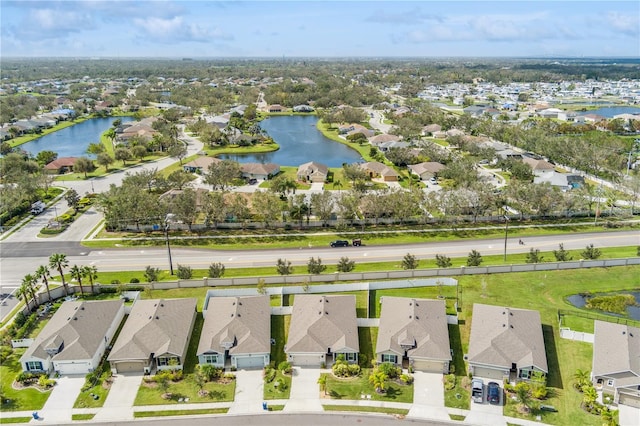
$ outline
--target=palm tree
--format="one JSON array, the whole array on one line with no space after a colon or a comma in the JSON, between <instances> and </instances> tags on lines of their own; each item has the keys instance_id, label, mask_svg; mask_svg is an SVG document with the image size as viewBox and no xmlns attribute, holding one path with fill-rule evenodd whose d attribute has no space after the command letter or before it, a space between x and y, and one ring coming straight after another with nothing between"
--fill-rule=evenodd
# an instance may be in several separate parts
<instances>
[{"instance_id":1,"label":"palm tree","mask_svg":"<svg viewBox=\"0 0 640 426\"><path fill-rule=\"evenodd\" d=\"M49 258L49 266L53 269L57 269L60 275L63 286L65 290L65 295L68 295L68 287L64 277L63 269L68 267L69 263L67 259L65 254L59 253L53 253Z\"/></svg>"},{"instance_id":2,"label":"palm tree","mask_svg":"<svg viewBox=\"0 0 640 426\"><path fill-rule=\"evenodd\" d=\"M87 266L83 267L84 275L84 276L88 278L91 286L91 293L94 294L94 280L97 279L98 273L97 267L93 265L89 266Z\"/></svg>"},{"instance_id":3,"label":"palm tree","mask_svg":"<svg viewBox=\"0 0 640 426\"><path fill-rule=\"evenodd\" d=\"M31 311L31 308L29 304L29 297L32 292L32 280L33 276L29 274L22 279L21 285L18 289L16 293L17 297L22 297L28 310Z\"/></svg>"},{"instance_id":4,"label":"palm tree","mask_svg":"<svg viewBox=\"0 0 640 426\"><path fill-rule=\"evenodd\" d=\"M525 382L519 382L515 387L516 394L518 401L525 410L529 411L530 397L530 386Z\"/></svg>"},{"instance_id":5,"label":"palm tree","mask_svg":"<svg viewBox=\"0 0 640 426\"><path fill-rule=\"evenodd\" d=\"M85 296L84 295L84 291L82 283L82 278L84 277L85 273L84 268L77 265L74 265L70 270L70 274L72 278L76 279L80 287L81 291L81 295Z\"/></svg>"},{"instance_id":6,"label":"palm tree","mask_svg":"<svg viewBox=\"0 0 640 426\"><path fill-rule=\"evenodd\" d=\"M380 371L376 371L369 376L369 381L371 385L375 388L376 392L380 393L384 392L386 384L387 376L384 372Z\"/></svg>"},{"instance_id":7,"label":"palm tree","mask_svg":"<svg viewBox=\"0 0 640 426\"><path fill-rule=\"evenodd\" d=\"M590 407L594 404L598 397L596 389L591 385L589 384L583 388L583 400L586 407Z\"/></svg>"},{"instance_id":8,"label":"palm tree","mask_svg":"<svg viewBox=\"0 0 640 426\"><path fill-rule=\"evenodd\" d=\"M324 393L325 397L327 394L327 374L321 374L317 382L319 384L320 388Z\"/></svg>"},{"instance_id":9,"label":"palm tree","mask_svg":"<svg viewBox=\"0 0 640 426\"><path fill-rule=\"evenodd\" d=\"M46 288L48 296L48 301L51 301L52 299L49 286L48 279L50 276L50 272L49 268L45 265L40 265L36 271L35 276L43 282Z\"/></svg>"},{"instance_id":10,"label":"palm tree","mask_svg":"<svg viewBox=\"0 0 640 426\"><path fill-rule=\"evenodd\" d=\"M576 382L574 386L581 392L584 385L589 383L589 372L585 370L577 369L573 376L573 377L576 381Z\"/></svg>"}]
</instances>

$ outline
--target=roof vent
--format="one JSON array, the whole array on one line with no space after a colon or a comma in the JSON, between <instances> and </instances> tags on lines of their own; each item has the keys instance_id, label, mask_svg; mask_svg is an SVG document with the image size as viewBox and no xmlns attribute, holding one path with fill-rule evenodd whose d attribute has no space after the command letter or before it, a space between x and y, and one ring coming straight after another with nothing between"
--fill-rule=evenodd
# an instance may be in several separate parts
<instances>
[{"instance_id":1,"label":"roof vent","mask_svg":"<svg viewBox=\"0 0 640 426\"><path fill-rule=\"evenodd\" d=\"M239 312L237 315L237 317L240 317L241 316Z\"/></svg>"},{"instance_id":2,"label":"roof vent","mask_svg":"<svg viewBox=\"0 0 640 426\"><path fill-rule=\"evenodd\" d=\"M77 321L78 318L77 317L73 317L75 318L73 319Z\"/></svg>"},{"instance_id":3,"label":"roof vent","mask_svg":"<svg viewBox=\"0 0 640 426\"><path fill-rule=\"evenodd\" d=\"M78 309L78 306L77 306L73 309L76 310Z\"/></svg>"},{"instance_id":4,"label":"roof vent","mask_svg":"<svg viewBox=\"0 0 640 426\"><path fill-rule=\"evenodd\" d=\"M417 316L414 318L417 320L419 320L419 317Z\"/></svg>"},{"instance_id":5,"label":"roof vent","mask_svg":"<svg viewBox=\"0 0 640 426\"><path fill-rule=\"evenodd\" d=\"M81 310L85 310L85 307L83 306L82 305Z\"/></svg>"},{"instance_id":6,"label":"roof vent","mask_svg":"<svg viewBox=\"0 0 640 426\"><path fill-rule=\"evenodd\" d=\"M513 325L510 325L510 328L513 329L514 328Z\"/></svg>"},{"instance_id":7,"label":"roof vent","mask_svg":"<svg viewBox=\"0 0 640 426\"><path fill-rule=\"evenodd\" d=\"M157 320L160 318L157 316L154 318Z\"/></svg>"},{"instance_id":8,"label":"roof vent","mask_svg":"<svg viewBox=\"0 0 640 426\"><path fill-rule=\"evenodd\" d=\"M164 307L164 304L162 303L159 305L162 307Z\"/></svg>"},{"instance_id":9,"label":"roof vent","mask_svg":"<svg viewBox=\"0 0 640 426\"><path fill-rule=\"evenodd\" d=\"M412 319L412 317L413 316L409 315L409 318Z\"/></svg>"},{"instance_id":10,"label":"roof vent","mask_svg":"<svg viewBox=\"0 0 640 426\"><path fill-rule=\"evenodd\" d=\"M626 331L622 331L622 334L625 335L626 333Z\"/></svg>"},{"instance_id":11,"label":"roof vent","mask_svg":"<svg viewBox=\"0 0 640 426\"><path fill-rule=\"evenodd\" d=\"M507 313L504 311L501 313L504 315Z\"/></svg>"},{"instance_id":12,"label":"roof vent","mask_svg":"<svg viewBox=\"0 0 640 426\"><path fill-rule=\"evenodd\" d=\"M501 325L504 327L502 328L506 327L506 324Z\"/></svg>"},{"instance_id":13,"label":"roof vent","mask_svg":"<svg viewBox=\"0 0 640 426\"><path fill-rule=\"evenodd\" d=\"M233 301L232 306L235 306L236 304L236 302L234 302Z\"/></svg>"},{"instance_id":14,"label":"roof vent","mask_svg":"<svg viewBox=\"0 0 640 426\"><path fill-rule=\"evenodd\" d=\"M154 307L157 307L158 304L156 303L155 302Z\"/></svg>"}]
</instances>

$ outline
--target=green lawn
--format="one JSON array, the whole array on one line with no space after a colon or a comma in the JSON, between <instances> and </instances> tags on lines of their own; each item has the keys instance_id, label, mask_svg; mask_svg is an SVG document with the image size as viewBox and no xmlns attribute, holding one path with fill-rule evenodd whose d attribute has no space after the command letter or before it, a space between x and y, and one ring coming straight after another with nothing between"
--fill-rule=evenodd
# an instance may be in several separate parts
<instances>
[{"instance_id":1,"label":"green lawn","mask_svg":"<svg viewBox=\"0 0 640 426\"><path fill-rule=\"evenodd\" d=\"M376 344L379 327L358 327L359 343L359 363L361 367L366 368L372 367L372 361L376 360L375 351Z\"/></svg>"},{"instance_id":2,"label":"green lawn","mask_svg":"<svg viewBox=\"0 0 640 426\"><path fill-rule=\"evenodd\" d=\"M268 383L264 383L264 400L283 399L289 399L290 395L292 378L291 375L284 375L281 371L277 371L276 376L272 382Z\"/></svg>"},{"instance_id":3,"label":"green lawn","mask_svg":"<svg viewBox=\"0 0 640 426\"><path fill-rule=\"evenodd\" d=\"M20 390L13 389L12 384L16 377L22 370L19 360L26 350L23 347L18 349L14 349L12 354L0 365L0 383L4 400L1 406L1 411L25 411L38 410L43 407L51 392L50 390L42 392L34 388L28 388Z\"/></svg>"},{"instance_id":4,"label":"green lawn","mask_svg":"<svg viewBox=\"0 0 640 426\"><path fill-rule=\"evenodd\" d=\"M361 406L339 405L323 405L324 411L334 411L357 412L370 412L390 414L401 415L407 415L410 410L398 408L380 407Z\"/></svg>"},{"instance_id":5,"label":"green lawn","mask_svg":"<svg viewBox=\"0 0 640 426\"><path fill-rule=\"evenodd\" d=\"M162 398L163 391L158 387L148 387L143 383L139 389L134 404L137 406L150 405L179 404L179 398L189 398L189 403L196 403L219 402L233 401L235 394L235 379L227 384L212 382L205 383L204 389L210 393L206 396L202 397L198 395L198 388L193 378L193 375L185 375L184 379L178 382L170 384L166 392L172 393L172 398L167 400Z\"/></svg>"},{"instance_id":6,"label":"green lawn","mask_svg":"<svg viewBox=\"0 0 640 426\"><path fill-rule=\"evenodd\" d=\"M103 406L111 387L105 387L104 384L111 375L111 371L106 369L94 385L84 391L81 391L74 404L74 408L94 408ZM94 399L93 395L98 395L98 399Z\"/></svg>"},{"instance_id":7,"label":"green lawn","mask_svg":"<svg viewBox=\"0 0 640 426\"><path fill-rule=\"evenodd\" d=\"M75 421L83 421L92 420L95 416L95 414L89 414L91 413L87 414L72 414L72 420Z\"/></svg>"},{"instance_id":8,"label":"green lawn","mask_svg":"<svg viewBox=\"0 0 640 426\"><path fill-rule=\"evenodd\" d=\"M270 360L273 366L277 367L281 362L286 361L286 355L284 351L284 347L287 339L290 320L291 315L271 315L271 337L275 340L275 344L271 346Z\"/></svg>"},{"instance_id":9,"label":"green lawn","mask_svg":"<svg viewBox=\"0 0 640 426\"><path fill-rule=\"evenodd\" d=\"M328 374L327 381L327 394L333 399L360 400L362 394L371 395L372 400L380 401L410 403L413 401L413 384L409 385L398 383L391 381L387 381L387 387L385 393L377 393L374 388L369 382L368 379L371 369L362 369L361 375L357 377L347 378L338 378L333 376L333 374Z\"/></svg>"},{"instance_id":10,"label":"green lawn","mask_svg":"<svg viewBox=\"0 0 640 426\"><path fill-rule=\"evenodd\" d=\"M134 418L158 417L169 416L194 415L217 414L225 414L228 412L228 408L216 408L212 409L195 409L173 410L147 411L140 411L134 412Z\"/></svg>"},{"instance_id":11,"label":"green lawn","mask_svg":"<svg viewBox=\"0 0 640 426\"><path fill-rule=\"evenodd\" d=\"M34 418L30 417L16 417L4 418L0 416L0 424L9 424L24 423L28 423Z\"/></svg>"}]
</instances>

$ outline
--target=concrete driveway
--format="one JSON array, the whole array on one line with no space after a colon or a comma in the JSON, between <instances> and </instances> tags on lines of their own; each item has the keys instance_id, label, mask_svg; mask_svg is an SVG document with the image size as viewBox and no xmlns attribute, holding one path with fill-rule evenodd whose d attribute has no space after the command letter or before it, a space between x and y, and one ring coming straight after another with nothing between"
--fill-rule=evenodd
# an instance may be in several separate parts
<instances>
[{"instance_id":1,"label":"concrete driveway","mask_svg":"<svg viewBox=\"0 0 640 426\"><path fill-rule=\"evenodd\" d=\"M109 393L101 410L96 415L93 419L101 421L128 420L133 420L133 411L132 409L137 393L142 381L143 375L139 373L122 373L113 376L114 380Z\"/></svg>"},{"instance_id":2,"label":"concrete driveway","mask_svg":"<svg viewBox=\"0 0 640 426\"><path fill-rule=\"evenodd\" d=\"M476 425L506 425L506 421L503 415L503 408L505 395L501 383L495 380L486 378L482 378L484 383L484 399L482 403L475 403L471 400L470 411L464 422ZM496 382L500 385L501 391L501 397L500 404L496 405L489 404L486 400L487 396L487 384L492 381Z\"/></svg>"},{"instance_id":3,"label":"concrete driveway","mask_svg":"<svg viewBox=\"0 0 640 426\"><path fill-rule=\"evenodd\" d=\"M57 382L52 391L43 408L38 412L44 423L50 423L57 424L70 422L72 417L72 412L73 406L85 382L85 375L75 375L73 376L64 376L54 380Z\"/></svg>"},{"instance_id":4,"label":"concrete driveway","mask_svg":"<svg viewBox=\"0 0 640 426\"><path fill-rule=\"evenodd\" d=\"M235 372L236 378L236 388L234 401L228 412L230 414L236 414L259 413L263 411L262 404L264 400L263 393L264 391L263 370L239 370Z\"/></svg>"},{"instance_id":5,"label":"concrete driveway","mask_svg":"<svg viewBox=\"0 0 640 426\"><path fill-rule=\"evenodd\" d=\"M636 426L640 424L640 408L636 408L625 405L620 404L618 407L619 411L619 422L620 426Z\"/></svg>"},{"instance_id":6,"label":"concrete driveway","mask_svg":"<svg viewBox=\"0 0 640 426\"><path fill-rule=\"evenodd\" d=\"M417 371L413 373L414 381L414 387L413 404L408 414L408 417L427 419L451 420L445 407L444 398L443 375L440 373L430 373Z\"/></svg>"},{"instance_id":7,"label":"concrete driveway","mask_svg":"<svg viewBox=\"0 0 640 426\"><path fill-rule=\"evenodd\" d=\"M317 382L321 374L322 370L318 368L310 368L294 367L292 373L291 395L289 400L286 404L283 411L290 412L305 412L324 411L320 402L320 397L319 386Z\"/></svg>"}]
</instances>

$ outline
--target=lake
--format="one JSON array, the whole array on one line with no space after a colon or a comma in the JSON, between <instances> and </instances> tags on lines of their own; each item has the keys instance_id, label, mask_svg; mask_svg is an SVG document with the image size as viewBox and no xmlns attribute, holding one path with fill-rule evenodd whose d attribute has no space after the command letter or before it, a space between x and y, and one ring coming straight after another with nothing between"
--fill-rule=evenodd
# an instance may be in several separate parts
<instances>
[{"instance_id":1,"label":"lake","mask_svg":"<svg viewBox=\"0 0 640 426\"><path fill-rule=\"evenodd\" d=\"M640 108L637 107L618 106L614 107L602 107L597 109L579 113L579 115L596 114L607 118L611 118L616 115L629 113L630 114L640 114Z\"/></svg>"},{"instance_id":2,"label":"lake","mask_svg":"<svg viewBox=\"0 0 640 426\"><path fill-rule=\"evenodd\" d=\"M230 159L243 163L251 162L264 163L273 163L283 166L298 166L307 162L314 161L324 164L330 167L341 167L343 163L351 163L362 161L360 154L355 150L325 137L315 126L318 120L317 116L274 116L260 122L261 128L267 132L281 148L277 151L257 154L230 154L220 155L219 158Z\"/></svg>"},{"instance_id":3,"label":"lake","mask_svg":"<svg viewBox=\"0 0 640 426\"><path fill-rule=\"evenodd\" d=\"M629 294L633 295L636 301L636 305L627 307L626 310L629 317L636 320L640 320L640 291L624 291L622 292L613 293L593 294L587 295L581 294L577 294L567 297L567 301L575 307L580 308L584 308L586 304L587 299L590 297L605 295L625 294ZM619 315L607 312L602 312L608 315L619 316ZM599 313L599 311L593 311Z\"/></svg>"},{"instance_id":4,"label":"lake","mask_svg":"<svg viewBox=\"0 0 640 426\"><path fill-rule=\"evenodd\" d=\"M129 116L119 117L93 118L66 128L62 129L21 145L18 147L36 156L40 151L49 150L57 153L59 157L69 157L90 156L85 152L90 143L96 143L100 141L100 135L110 128L114 120L119 119L123 122L129 122L135 119Z\"/></svg>"}]
</instances>

